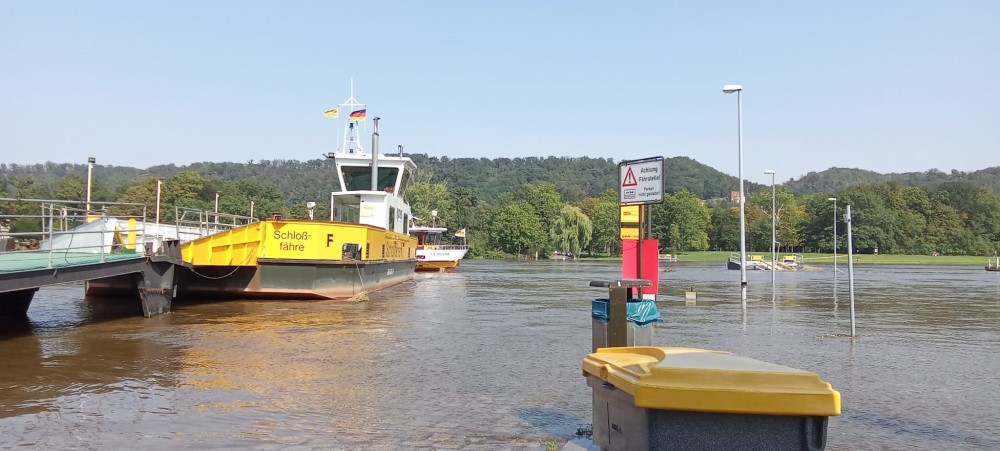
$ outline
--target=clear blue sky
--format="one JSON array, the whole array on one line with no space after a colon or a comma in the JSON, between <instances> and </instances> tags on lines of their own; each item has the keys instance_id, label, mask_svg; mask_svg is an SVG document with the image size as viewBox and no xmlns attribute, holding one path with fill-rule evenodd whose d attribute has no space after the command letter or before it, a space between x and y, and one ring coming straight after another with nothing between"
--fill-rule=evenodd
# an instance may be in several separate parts
<instances>
[{"instance_id":1,"label":"clear blue sky","mask_svg":"<svg viewBox=\"0 0 1000 451\"><path fill-rule=\"evenodd\" d=\"M402 144L407 152L452 157L589 156L620 160L657 156L688 156L729 174L737 175L737 98L720 92L725 83L743 83L745 178L770 183L763 169L776 169L778 182L834 167L855 167L882 172L976 170L1000 164L1000 1L683 2L511 1L366 1L235 1L3 1L0 10L0 162L25 164L49 161L83 163L92 155L101 164L141 167L209 161L310 160L336 148L337 126L321 113L346 99L353 78L356 98L368 105L369 117L381 116L381 149L387 152Z\"/></svg>"}]
</instances>

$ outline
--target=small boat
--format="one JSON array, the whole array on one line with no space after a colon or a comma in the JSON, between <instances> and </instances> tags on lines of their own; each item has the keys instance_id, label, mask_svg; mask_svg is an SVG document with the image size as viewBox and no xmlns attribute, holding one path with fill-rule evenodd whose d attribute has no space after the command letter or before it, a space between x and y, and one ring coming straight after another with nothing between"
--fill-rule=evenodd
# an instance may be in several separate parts
<instances>
[{"instance_id":1,"label":"small boat","mask_svg":"<svg viewBox=\"0 0 1000 451\"><path fill-rule=\"evenodd\" d=\"M571 252L554 252L549 255L549 259L554 260L570 260L574 259L574 254Z\"/></svg>"},{"instance_id":2,"label":"small boat","mask_svg":"<svg viewBox=\"0 0 1000 451\"><path fill-rule=\"evenodd\" d=\"M987 264L985 267L985 271L1000 271L1000 257L990 257Z\"/></svg>"},{"instance_id":3,"label":"small boat","mask_svg":"<svg viewBox=\"0 0 1000 451\"><path fill-rule=\"evenodd\" d=\"M378 117L374 121L371 152L367 152L355 137L366 111L363 104L357 103L352 96L341 105L351 112L344 131L344 140L339 150L325 155L334 162L338 185L331 188L329 220L314 219L315 202L307 202L308 218L284 219L277 213L268 219L185 243L181 247L183 260L191 265L178 284L178 297L205 299L232 298L343 299L378 290L412 279L416 264L417 239L407 232L412 219L411 208L403 197L413 178L416 166L400 149L399 155L380 155L378 149ZM327 111L327 117L339 117L339 109Z\"/></svg>"},{"instance_id":4,"label":"small boat","mask_svg":"<svg viewBox=\"0 0 1000 451\"><path fill-rule=\"evenodd\" d=\"M442 242L443 233L447 232L447 228L439 227L411 226L408 232L417 239L416 259L417 257L416 271L421 272L445 270L452 273L458 266L468 251L468 246L464 244L460 245L447 244ZM465 228L455 234L464 238Z\"/></svg>"}]
</instances>

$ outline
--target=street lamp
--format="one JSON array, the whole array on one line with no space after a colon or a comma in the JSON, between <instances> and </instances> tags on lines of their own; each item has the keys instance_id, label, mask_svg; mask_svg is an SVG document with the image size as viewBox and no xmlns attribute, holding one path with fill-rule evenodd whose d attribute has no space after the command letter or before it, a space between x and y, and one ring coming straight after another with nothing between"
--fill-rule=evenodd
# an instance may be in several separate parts
<instances>
[{"instance_id":1,"label":"street lamp","mask_svg":"<svg viewBox=\"0 0 1000 451\"><path fill-rule=\"evenodd\" d=\"M746 308L747 290L746 260L745 225L745 201L743 175L742 127L742 108L741 97L742 85L736 84L723 86L723 92L727 94L736 93L738 100L738 139L739 161L739 199L740 221L740 261L741 283L741 303L743 308Z\"/></svg>"},{"instance_id":2,"label":"street lamp","mask_svg":"<svg viewBox=\"0 0 1000 451\"><path fill-rule=\"evenodd\" d=\"M88 157L88 171L87 182L86 205L87 215L89 216L91 200L91 196L92 176L93 167L96 161L95 157Z\"/></svg>"},{"instance_id":3,"label":"street lamp","mask_svg":"<svg viewBox=\"0 0 1000 451\"><path fill-rule=\"evenodd\" d=\"M160 211L161 191L162 181L158 179L157 182L156 205L155 223L158 224L160 223Z\"/></svg>"},{"instance_id":4,"label":"street lamp","mask_svg":"<svg viewBox=\"0 0 1000 451\"><path fill-rule=\"evenodd\" d=\"M432 216L432 227L436 227L436 218L438 213L437 210L432 210L431 214Z\"/></svg>"},{"instance_id":5,"label":"street lamp","mask_svg":"<svg viewBox=\"0 0 1000 451\"><path fill-rule=\"evenodd\" d=\"M835 282L837 278L837 214L837 197L831 197L827 200L834 202L833 228L833 239L834 261L834 266Z\"/></svg>"},{"instance_id":6,"label":"street lamp","mask_svg":"<svg viewBox=\"0 0 1000 451\"><path fill-rule=\"evenodd\" d=\"M775 283L776 253L776 202L775 179L775 170L764 170L764 174L768 174L772 176L772 241L771 245L772 261L771 269L772 277L772 287L774 287Z\"/></svg>"}]
</instances>

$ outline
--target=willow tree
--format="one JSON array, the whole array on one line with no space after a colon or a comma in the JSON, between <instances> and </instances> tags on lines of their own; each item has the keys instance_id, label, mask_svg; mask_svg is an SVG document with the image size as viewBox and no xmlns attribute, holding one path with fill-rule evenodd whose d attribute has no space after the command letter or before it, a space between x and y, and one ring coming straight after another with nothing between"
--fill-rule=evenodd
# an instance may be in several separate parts
<instances>
[{"instance_id":1,"label":"willow tree","mask_svg":"<svg viewBox=\"0 0 1000 451\"><path fill-rule=\"evenodd\" d=\"M621 247L621 241L619 231L619 211L618 192L614 189L608 189L597 198L591 201L581 203L582 208L586 206L586 210L581 209L590 218L592 226L591 240L586 248L590 251L597 251L611 255L617 254Z\"/></svg>"},{"instance_id":2,"label":"willow tree","mask_svg":"<svg viewBox=\"0 0 1000 451\"><path fill-rule=\"evenodd\" d=\"M570 205L564 205L555 220L549 232L550 244L555 250L572 252L574 255L578 255L582 249L588 246L590 242L593 228L590 218L585 215L580 208Z\"/></svg>"}]
</instances>

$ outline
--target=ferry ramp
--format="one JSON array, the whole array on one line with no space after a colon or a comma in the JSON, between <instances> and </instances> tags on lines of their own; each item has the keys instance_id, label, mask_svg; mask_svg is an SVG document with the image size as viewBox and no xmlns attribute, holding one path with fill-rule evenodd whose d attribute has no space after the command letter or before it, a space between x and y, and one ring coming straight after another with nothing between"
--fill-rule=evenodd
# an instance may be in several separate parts
<instances>
[{"instance_id":1,"label":"ferry ramp","mask_svg":"<svg viewBox=\"0 0 1000 451\"><path fill-rule=\"evenodd\" d=\"M62 201L0 198L0 239L0 317L25 317L34 294L42 287L50 285L124 277L134 289L131 293L140 298L144 316L151 316L168 311L174 290L173 279L174 265L183 264L176 240L164 240L156 253L150 252L152 244L145 242L144 221L145 206L141 204L111 203L102 204L100 211L81 209L71 201ZM109 214L109 210L121 212L115 215Z\"/></svg>"}]
</instances>

